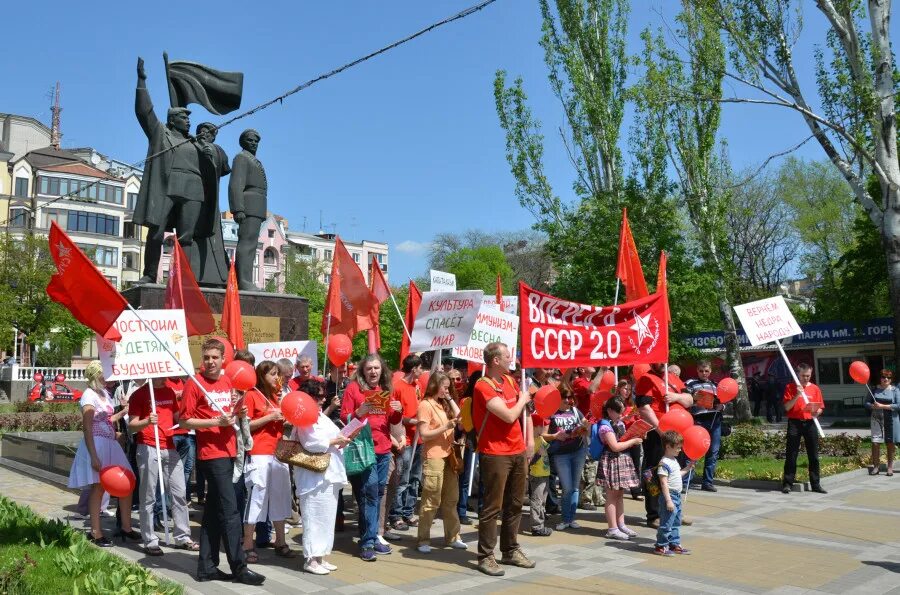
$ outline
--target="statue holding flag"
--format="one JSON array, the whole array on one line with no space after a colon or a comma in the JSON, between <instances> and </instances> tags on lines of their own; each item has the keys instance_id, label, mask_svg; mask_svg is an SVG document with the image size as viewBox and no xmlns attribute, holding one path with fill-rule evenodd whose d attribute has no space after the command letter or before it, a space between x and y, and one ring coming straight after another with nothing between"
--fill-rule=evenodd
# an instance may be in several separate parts
<instances>
[{"instance_id":1,"label":"statue holding flag","mask_svg":"<svg viewBox=\"0 0 900 595\"><path fill-rule=\"evenodd\" d=\"M179 244L184 248L196 277L204 268L197 240L204 240L214 235L219 216L219 207L208 198L217 196L217 189L207 188L212 183L218 184L218 177L204 176L204 172L216 168L219 157L212 143L198 141L190 135L190 111L184 106L196 102L215 114L227 113L239 107L242 93L243 77L241 73L220 72L199 64L179 61L170 63L164 53L170 100L166 123L162 124L155 115L146 82L143 59L138 58L135 109L136 116L149 141L148 156L134 214L134 223L149 228L141 283L155 283L165 231L175 228Z\"/></svg>"}]
</instances>

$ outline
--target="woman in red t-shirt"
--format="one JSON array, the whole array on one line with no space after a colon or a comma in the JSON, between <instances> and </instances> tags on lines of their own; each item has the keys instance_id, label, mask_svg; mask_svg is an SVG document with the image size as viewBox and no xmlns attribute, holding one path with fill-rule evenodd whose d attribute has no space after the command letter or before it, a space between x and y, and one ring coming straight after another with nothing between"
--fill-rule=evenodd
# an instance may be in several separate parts
<instances>
[{"instance_id":1,"label":"woman in red t-shirt","mask_svg":"<svg viewBox=\"0 0 900 595\"><path fill-rule=\"evenodd\" d=\"M253 442L248 463L244 466L244 476L247 489L246 508L244 512L244 547L248 563L258 562L258 556L253 545L253 536L256 523L265 522L267 518L273 523L275 531L275 554L290 559L297 556L285 542L285 520L292 517L290 473L288 465L275 458L276 447L283 434L283 416L279 407L281 373L276 363L267 360L260 363L256 369L257 377L257 387L246 392L244 397Z\"/></svg>"}]
</instances>

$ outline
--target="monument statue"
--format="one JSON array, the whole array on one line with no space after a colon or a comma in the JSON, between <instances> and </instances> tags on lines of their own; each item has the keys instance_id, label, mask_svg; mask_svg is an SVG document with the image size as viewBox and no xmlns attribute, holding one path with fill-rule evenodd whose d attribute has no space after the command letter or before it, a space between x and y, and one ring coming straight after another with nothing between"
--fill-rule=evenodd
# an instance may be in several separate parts
<instances>
[{"instance_id":1,"label":"monument statue","mask_svg":"<svg viewBox=\"0 0 900 595\"><path fill-rule=\"evenodd\" d=\"M220 179L231 172L227 155L222 147L215 143L218 130L214 124L205 122L198 125L196 129L196 137L201 147L212 146L214 156L211 161L201 161L201 176L203 180L205 193L203 217L209 217L212 233L206 238L195 238L195 244L199 254L200 270L195 273L196 279L201 286L222 287L227 283L228 265L224 244L219 207L219 195Z\"/></svg>"},{"instance_id":2,"label":"monument statue","mask_svg":"<svg viewBox=\"0 0 900 595\"><path fill-rule=\"evenodd\" d=\"M229 185L229 205L235 221L239 224L238 233L238 242L235 256L239 290L257 290L253 279L253 267L260 229L267 215L267 183L265 171L261 163L256 157L258 146L261 138L258 132L249 128L240 134L239 143L243 150L234 157Z\"/></svg>"},{"instance_id":3,"label":"monument statue","mask_svg":"<svg viewBox=\"0 0 900 595\"><path fill-rule=\"evenodd\" d=\"M146 161L142 182L135 206L133 222L149 228L141 283L155 283L164 235L167 230L175 227L177 239L190 259L195 276L200 270L199 252L194 245L195 237L205 238L212 234L211 220L201 218L206 193L200 167L214 167L216 154L212 143L202 146L190 136L190 111L183 107L168 108L166 125L162 124L155 115L152 102L146 86L146 76L143 59L139 58L137 65L137 83L135 103L136 116L149 141L148 157L162 152L161 156Z\"/></svg>"}]
</instances>

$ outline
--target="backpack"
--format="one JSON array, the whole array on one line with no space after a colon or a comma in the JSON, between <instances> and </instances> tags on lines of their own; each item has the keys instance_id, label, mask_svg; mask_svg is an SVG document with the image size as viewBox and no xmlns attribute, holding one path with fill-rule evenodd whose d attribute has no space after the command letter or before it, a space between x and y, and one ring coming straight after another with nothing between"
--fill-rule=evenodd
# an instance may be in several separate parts
<instances>
[{"instance_id":1,"label":"backpack","mask_svg":"<svg viewBox=\"0 0 900 595\"><path fill-rule=\"evenodd\" d=\"M590 432L589 453L592 460L599 461L600 458L605 448L605 445L602 440L600 434L600 426L604 424L611 428L612 428L611 423L607 419L602 419L592 424Z\"/></svg>"}]
</instances>

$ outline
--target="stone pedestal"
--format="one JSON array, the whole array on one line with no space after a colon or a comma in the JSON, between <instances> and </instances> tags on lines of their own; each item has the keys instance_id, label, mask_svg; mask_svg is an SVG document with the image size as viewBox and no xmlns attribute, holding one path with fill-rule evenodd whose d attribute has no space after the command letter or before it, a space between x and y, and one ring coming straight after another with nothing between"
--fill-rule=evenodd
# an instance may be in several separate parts
<instances>
[{"instance_id":1,"label":"stone pedestal","mask_svg":"<svg viewBox=\"0 0 900 595\"><path fill-rule=\"evenodd\" d=\"M308 340L308 299L299 296L262 292L240 291L240 300L245 342L249 343ZM122 294L135 309L164 309L165 286L157 284L146 284L125 289ZM211 335L226 336L220 325L225 295L225 289L200 288L213 313L217 328ZM199 346L205 337L192 337L190 343L195 365L199 363Z\"/></svg>"}]
</instances>

